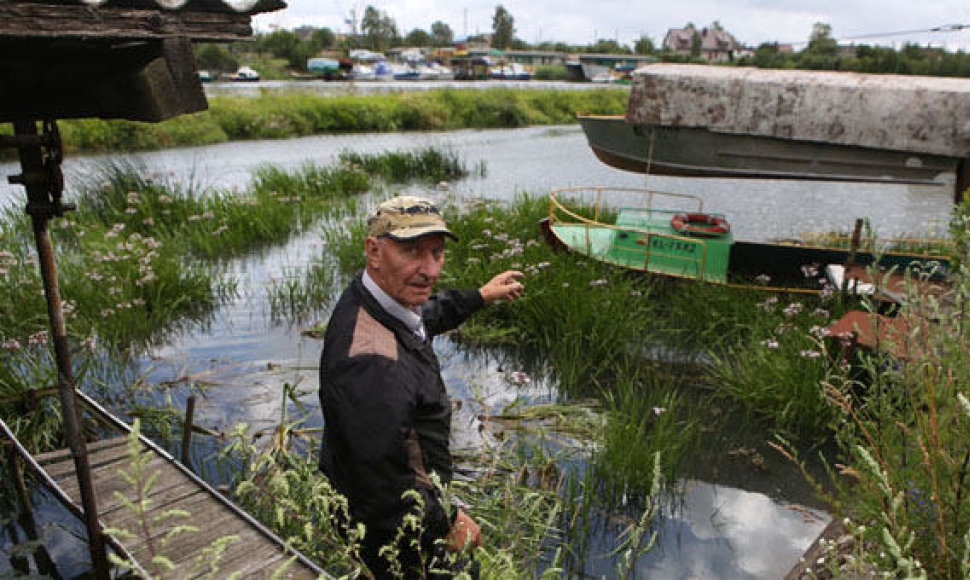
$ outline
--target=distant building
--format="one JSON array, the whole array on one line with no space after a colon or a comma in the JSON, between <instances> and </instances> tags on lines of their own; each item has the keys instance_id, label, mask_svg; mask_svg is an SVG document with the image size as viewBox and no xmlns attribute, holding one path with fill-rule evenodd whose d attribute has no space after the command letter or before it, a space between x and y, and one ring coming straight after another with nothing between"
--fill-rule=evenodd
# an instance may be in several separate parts
<instances>
[{"instance_id":1,"label":"distant building","mask_svg":"<svg viewBox=\"0 0 970 580\"><path fill-rule=\"evenodd\" d=\"M692 27L685 28L669 29L663 41L662 48L675 54L686 57L692 57L695 40L695 36L699 37L699 57L710 62L723 62L731 60L734 54L740 47L732 35L723 29L715 28L704 28L699 31Z\"/></svg>"}]
</instances>

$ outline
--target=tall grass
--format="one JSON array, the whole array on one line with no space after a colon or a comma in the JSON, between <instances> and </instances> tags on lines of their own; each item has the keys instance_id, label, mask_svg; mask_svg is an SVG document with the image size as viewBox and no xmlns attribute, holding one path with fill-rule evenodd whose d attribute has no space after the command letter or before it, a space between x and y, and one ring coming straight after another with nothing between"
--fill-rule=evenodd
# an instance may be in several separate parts
<instances>
[{"instance_id":1,"label":"tall grass","mask_svg":"<svg viewBox=\"0 0 970 580\"><path fill-rule=\"evenodd\" d=\"M68 332L81 364L92 359L88 351L94 348L109 352L141 348L208 318L216 307L236 293L234 282L221 274L219 261L272 244L282 243L327 215L354 209L357 197L381 181L347 162L330 167L307 165L292 173L266 166L257 172L249 195L208 190L192 185L172 184L136 165L125 163L107 164L90 173L77 194L78 210L51 222ZM19 212L9 211L0 222L0 358L0 412L40 418L51 400L33 401L31 394L54 383L47 355L47 314L28 221ZM449 179L465 170L454 155L430 149L417 153L358 156L360 162L377 168L386 158L412 164L412 172L390 172L387 179L412 179L416 168ZM323 279L311 287L290 286L292 292L271 294L275 315L295 318L323 307L333 284ZM37 445L51 444L55 437L46 419L34 435L18 431ZM328 274L329 270L316 269L310 275ZM25 400L35 407L24 413ZM27 420L15 424L26 428Z\"/></svg>"},{"instance_id":2,"label":"tall grass","mask_svg":"<svg viewBox=\"0 0 970 580\"><path fill-rule=\"evenodd\" d=\"M851 373L847 367L835 369L824 383L827 397L838 414L836 438L843 453L839 496L832 499L842 513L853 520L861 543L879 547L868 551L867 560L879 569L912 577L967 578L970 543L970 407L967 385L970 381L970 354L965 311L970 295L970 280L965 265L961 270L951 301L941 305L914 295L904 304L899 315L916 321L904 339L908 355L902 358L885 351L860 353L858 364L864 372Z\"/></svg>"},{"instance_id":3,"label":"tall grass","mask_svg":"<svg viewBox=\"0 0 970 580\"><path fill-rule=\"evenodd\" d=\"M824 440L830 436L835 415L820 386L834 368L843 362L828 351L823 343L824 332L845 310L839 301L761 293L757 302L741 301L744 307L732 333L724 335L716 349L712 349L708 373L710 383L717 386L720 397L737 402L752 416L759 418L778 432L790 437L804 437L810 440Z\"/></svg>"},{"instance_id":4,"label":"tall grass","mask_svg":"<svg viewBox=\"0 0 970 580\"><path fill-rule=\"evenodd\" d=\"M70 120L58 123L67 153L144 150L207 144L236 140L285 138L334 133L416 131L437 131L470 128L509 128L530 125L575 123L575 113L622 113L625 109L628 90L612 88L573 91L528 90L498 88L482 91L445 89L425 92L405 92L387 95L346 96L280 95L264 94L255 98L212 97L208 111L182 116L157 124L98 119Z\"/></svg>"},{"instance_id":5,"label":"tall grass","mask_svg":"<svg viewBox=\"0 0 970 580\"><path fill-rule=\"evenodd\" d=\"M376 175L390 182L421 181L431 183L464 178L470 173L455 151L445 151L430 147L414 152L389 152L379 156L363 154L350 151L342 151L339 156L340 162L360 170L370 175Z\"/></svg>"}]
</instances>

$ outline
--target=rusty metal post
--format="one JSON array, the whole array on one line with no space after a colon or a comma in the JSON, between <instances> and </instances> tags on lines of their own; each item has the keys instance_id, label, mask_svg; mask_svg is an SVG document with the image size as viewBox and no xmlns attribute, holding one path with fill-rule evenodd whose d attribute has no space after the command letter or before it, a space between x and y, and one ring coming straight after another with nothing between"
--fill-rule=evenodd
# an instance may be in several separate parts
<instances>
[{"instance_id":1,"label":"rusty metal post","mask_svg":"<svg viewBox=\"0 0 970 580\"><path fill-rule=\"evenodd\" d=\"M51 158L45 162L41 145L18 147L22 174L10 178L10 182L23 184L28 192L27 212L31 216L40 269L45 293L57 368L58 385L67 440L74 460L89 541L89 547L96 578L109 579L109 569L103 532L98 517L95 492L91 475L79 408L75 394L75 383L60 296L54 254L49 234L48 223L51 218L61 213L64 208L60 203L60 160L56 158L56 174L52 175ZM16 121L14 125L16 134L27 139L38 136L36 121ZM52 145L59 151L61 146L58 142ZM54 123L54 137L59 141Z\"/></svg>"}]
</instances>

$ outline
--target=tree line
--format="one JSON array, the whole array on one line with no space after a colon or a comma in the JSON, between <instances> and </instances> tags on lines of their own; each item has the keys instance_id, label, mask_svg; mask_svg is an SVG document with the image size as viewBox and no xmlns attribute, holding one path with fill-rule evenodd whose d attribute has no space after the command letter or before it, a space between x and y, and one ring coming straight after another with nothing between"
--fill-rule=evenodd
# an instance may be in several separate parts
<instances>
[{"instance_id":1,"label":"tree line","mask_svg":"<svg viewBox=\"0 0 970 580\"><path fill-rule=\"evenodd\" d=\"M199 68L216 71L232 71L237 69L244 54L255 53L285 60L290 70L305 71L307 59L326 51L347 54L353 49L366 49L377 52L403 46L439 48L454 46L456 36L448 24L440 20L433 22L428 30L416 28L402 35L394 19L386 12L369 5L365 8L358 31L356 21L350 34L338 34L329 28L300 27L294 30L278 30L256 36L255 42L239 42L227 45L205 44L196 47L196 60ZM827 23L816 23L804 48L800 50L776 43L762 43L751 53L734 56L728 64L766 68L786 68L925 75L970 77L970 54L906 43L900 48L865 45L840 46ZM699 43L695 41L690 55L680 55L664 47L659 47L645 34L630 45L611 39L600 39L585 46L552 41L530 44L516 36L515 19L500 3L493 12L491 33L471 36L465 40L469 43L485 43L498 50L533 50L574 54L596 53L656 56L659 61L680 62L702 62ZM710 28L723 30L719 22L714 21ZM689 23L686 28L697 28Z\"/></svg>"}]
</instances>

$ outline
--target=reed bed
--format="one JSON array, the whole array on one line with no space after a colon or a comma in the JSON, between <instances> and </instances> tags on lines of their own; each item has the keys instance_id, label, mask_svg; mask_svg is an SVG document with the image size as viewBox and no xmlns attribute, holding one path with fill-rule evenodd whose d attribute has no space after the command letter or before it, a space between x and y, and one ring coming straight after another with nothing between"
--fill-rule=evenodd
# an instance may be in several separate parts
<instances>
[{"instance_id":1,"label":"reed bed","mask_svg":"<svg viewBox=\"0 0 970 580\"><path fill-rule=\"evenodd\" d=\"M237 293L232 278L221 275L221 261L274 244L283 243L326 215L354 209L358 196L382 183L379 175L373 176L348 162L329 167L307 165L289 174L268 166L256 172L250 194L206 190L198 186L167 183L166 178L129 163L106 164L91 171L77 193L77 210L51 222L67 326L80 373L88 364L113 364L105 354L130 350L135 353L211 316L214 308ZM21 212L8 210L0 224L0 332L0 409L6 415L43 420L15 422L33 433L18 429L18 434L43 449L56 440L56 413L43 414L53 406L50 397L37 403L31 397L55 384L49 352L47 312L28 222ZM451 180L466 172L454 153L429 149L417 152L385 154L393 162ZM325 305L331 284L323 282L299 297L293 293L283 307L291 314ZM382 155L358 156L360 163L380 166ZM388 173L388 179L410 179L413 174ZM287 290L284 284L271 299L271 303Z\"/></svg>"},{"instance_id":2,"label":"reed bed","mask_svg":"<svg viewBox=\"0 0 970 580\"><path fill-rule=\"evenodd\" d=\"M473 503L473 515L482 520L488 547L480 555L486 577L557 575L582 561L585 534L598 514L623 515L632 525L618 575L626 575L652 543L651 528L660 480L676 480L683 460L707 434L714 406L738 408L770 438L780 436L779 452L799 463L797 450L835 443L830 482L816 481L819 491L855 537L858 568L906 577L965 577L970 571L970 511L967 507L970 465L970 353L967 349L966 307L970 291L965 265L956 272L957 288L945 304L912 296L899 309L928 321L914 327L909 344L922 346L908 357L848 350L821 331L847 309L874 305L833 293L807 299L756 291L741 293L713 285L673 282L628 273L547 249L536 224L547 213L547 200L525 196L508 203L448 199L448 220L462 241L450 245L440 286L475 287L507 267L525 272L526 294L521 300L488 307L455 337L470 349L476 344L504 344L510 366L547 371L559 388L559 405L574 407L593 397L596 421L554 438L555 422L546 421L473 459L483 477L454 489ZM320 303L362 264L363 228L358 193L372 189L371 170L407 179L428 173L419 163L347 155L336 168L307 166L290 173L267 167L255 176L252 196L181 190L142 175L110 174L81 202L81 210L54 224L66 296L79 297L68 308L69 331L79 354L96 344L124 347L203 317L234 290L218 276L218 259L282 241L323 221L324 252L300 278L286 280L276 297L279 317L326 315ZM248 466L240 476L239 498L273 528L342 575L358 569L353 544L326 530L343 507L317 471L312 457L290 449L253 450L241 431L235 450ZM11 212L0 228L2 350L0 354L0 399L5 416L26 412L25 402L8 405L1 398L52 382L42 303L24 218ZM303 435L299 419L282 418L276 442ZM952 221L958 249L966 238L968 206ZM40 433L31 441L40 446L50 443ZM42 406L35 419L52 419ZM550 406L550 416L565 413Z\"/></svg>"},{"instance_id":3,"label":"reed bed","mask_svg":"<svg viewBox=\"0 0 970 580\"><path fill-rule=\"evenodd\" d=\"M422 92L405 92L387 95L316 96L310 95L277 95L265 93L258 97L212 97L209 110L153 124L116 120L87 119L62 121L59 125L66 153L85 153L146 150L210 144L236 140L288 138L333 133L421 131L440 131L469 128L508 128L538 125L575 123L575 113L623 113L629 91L615 88L567 91L495 88L481 91L446 89Z\"/></svg>"}]
</instances>

